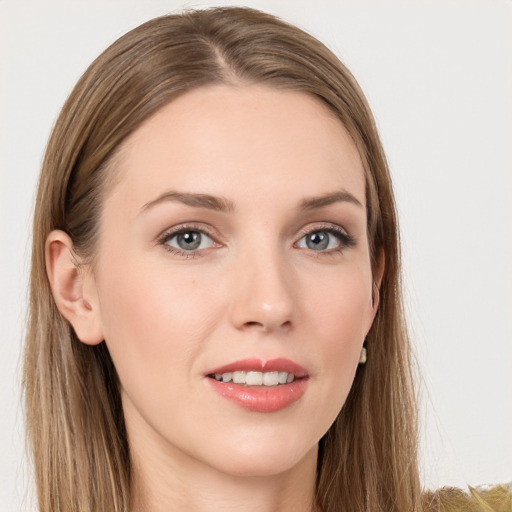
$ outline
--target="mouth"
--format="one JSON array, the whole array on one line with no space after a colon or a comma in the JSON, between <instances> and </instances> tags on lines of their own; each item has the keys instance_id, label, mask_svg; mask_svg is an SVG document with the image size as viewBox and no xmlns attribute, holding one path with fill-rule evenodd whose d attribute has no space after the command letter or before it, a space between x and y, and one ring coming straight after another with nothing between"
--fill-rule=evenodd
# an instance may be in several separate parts
<instances>
[{"instance_id":1,"label":"mouth","mask_svg":"<svg viewBox=\"0 0 512 512\"><path fill-rule=\"evenodd\" d=\"M209 375L207 376L220 382L227 383L231 382L235 384L241 384L247 386L264 386L271 387L293 383L297 378L294 374L282 371L282 372L273 371L275 372L243 371L236 371L232 372L218 373Z\"/></svg>"},{"instance_id":2,"label":"mouth","mask_svg":"<svg viewBox=\"0 0 512 512\"><path fill-rule=\"evenodd\" d=\"M206 376L211 387L215 391L222 397L243 408L255 412L276 412L289 406L300 399L306 389L308 381L307 371L301 366L287 359L272 359L264 362L258 359L247 359L232 363L209 372Z\"/></svg>"}]
</instances>

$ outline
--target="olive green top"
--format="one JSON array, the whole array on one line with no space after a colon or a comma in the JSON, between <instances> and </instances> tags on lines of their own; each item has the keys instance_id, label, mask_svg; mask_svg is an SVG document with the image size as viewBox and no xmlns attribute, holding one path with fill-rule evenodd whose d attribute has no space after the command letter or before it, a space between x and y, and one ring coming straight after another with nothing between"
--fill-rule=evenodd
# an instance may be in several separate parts
<instances>
[{"instance_id":1,"label":"olive green top","mask_svg":"<svg viewBox=\"0 0 512 512\"><path fill-rule=\"evenodd\" d=\"M480 487L475 489L469 485L469 494L458 488L446 487L434 491L426 491L423 495L423 508L424 512L512 512L512 482L508 484L499 485L489 488Z\"/></svg>"}]
</instances>

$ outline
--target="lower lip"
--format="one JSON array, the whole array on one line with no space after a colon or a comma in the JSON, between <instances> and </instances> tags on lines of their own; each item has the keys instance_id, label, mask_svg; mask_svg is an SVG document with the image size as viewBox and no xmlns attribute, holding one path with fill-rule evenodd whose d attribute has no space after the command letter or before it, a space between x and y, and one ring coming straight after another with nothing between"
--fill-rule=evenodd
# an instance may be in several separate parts
<instances>
[{"instance_id":1,"label":"lower lip","mask_svg":"<svg viewBox=\"0 0 512 512\"><path fill-rule=\"evenodd\" d=\"M254 387L231 383L224 383L208 377L212 389L228 400L247 410L255 412L275 412L283 409L289 406L301 398L305 391L308 379L306 378L301 378L291 383L282 385L265 387L266 386Z\"/></svg>"}]
</instances>

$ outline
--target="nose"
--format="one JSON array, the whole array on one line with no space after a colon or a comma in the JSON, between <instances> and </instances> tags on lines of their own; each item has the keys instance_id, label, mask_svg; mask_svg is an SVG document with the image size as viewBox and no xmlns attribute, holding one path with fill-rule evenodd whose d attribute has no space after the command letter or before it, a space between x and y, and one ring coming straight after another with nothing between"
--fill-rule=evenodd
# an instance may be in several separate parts
<instances>
[{"instance_id":1,"label":"nose","mask_svg":"<svg viewBox=\"0 0 512 512\"><path fill-rule=\"evenodd\" d=\"M292 327L294 320L296 298L293 289L293 278L291 269L284 257L278 250L270 251L263 251L259 250L241 258L237 265L237 269L233 276L234 280L231 315L232 324L239 330L245 330L266 332L287 331Z\"/></svg>"}]
</instances>

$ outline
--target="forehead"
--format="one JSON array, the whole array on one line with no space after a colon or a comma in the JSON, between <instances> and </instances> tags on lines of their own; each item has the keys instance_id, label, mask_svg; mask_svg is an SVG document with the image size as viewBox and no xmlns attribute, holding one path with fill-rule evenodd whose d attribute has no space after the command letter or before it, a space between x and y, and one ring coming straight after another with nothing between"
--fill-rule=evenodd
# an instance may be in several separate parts
<instances>
[{"instance_id":1,"label":"forehead","mask_svg":"<svg viewBox=\"0 0 512 512\"><path fill-rule=\"evenodd\" d=\"M252 191L252 197L274 191L280 186L291 196L323 194L338 188L349 189L361 202L365 203L363 166L357 149L348 132L331 110L315 97L302 92L272 89L261 85L235 86L220 85L196 89L179 97L159 110L139 127L125 142L115 165L119 174L116 187L118 193L127 193L141 206L168 187L186 191L238 196L242 189Z\"/></svg>"}]
</instances>

